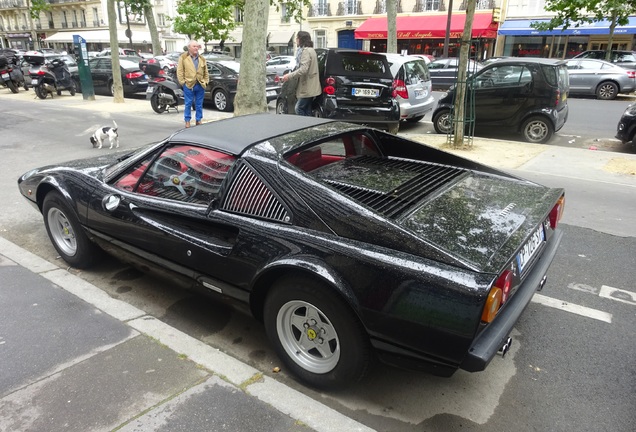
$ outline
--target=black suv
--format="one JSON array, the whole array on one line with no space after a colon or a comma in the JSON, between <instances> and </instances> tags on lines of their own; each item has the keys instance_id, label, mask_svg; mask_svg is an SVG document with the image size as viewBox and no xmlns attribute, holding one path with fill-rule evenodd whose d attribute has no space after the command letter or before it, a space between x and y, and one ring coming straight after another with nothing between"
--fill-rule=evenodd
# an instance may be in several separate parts
<instances>
[{"instance_id":1,"label":"black suv","mask_svg":"<svg viewBox=\"0 0 636 432\"><path fill-rule=\"evenodd\" d=\"M520 132L526 141L536 143L544 143L550 140L555 132L562 128L567 119L569 110L567 100L569 89L569 78L565 60L530 58L507 58L496 61L485 67L468 79L466 102L466 119L474 115L475 128L495 128L500 131ZM434 129L439 133L451 133L453 126L452 115L455 96L455 87L451 87L449 91L440 98L433 114Z\"/></svg>"},{"instance_id":2,"label":"black suv","mask_svg":"<svg viewBox=\"0 0 636 432\"><path fill-rule=\"evenodd\" d=\"M316 49L319 66L319 74L323 90L322 94L315 98L312 108L315 116L355 123L365 124L395 133L399 130L400 111L399 106L395 99L393 78L387 58L381 54L349 49ZM276 103L276 112L280 114L294 113L296 82L288 81L284 84Z\"/></svg>"},{"instance_id":3,"label":"black suv","mask_svg":"<svg viewBox=\"0 0 636 432\"><path fill-rule=\"evenodd\" d=\"M610 62L618 66L620 66L626 69L636 69L636 52L627 50L612 50L610 56ZM589 50L572 57L576 59L583 58L588 58L602 60L606 59L606 50Z\"/></svg>"}]
</instances>

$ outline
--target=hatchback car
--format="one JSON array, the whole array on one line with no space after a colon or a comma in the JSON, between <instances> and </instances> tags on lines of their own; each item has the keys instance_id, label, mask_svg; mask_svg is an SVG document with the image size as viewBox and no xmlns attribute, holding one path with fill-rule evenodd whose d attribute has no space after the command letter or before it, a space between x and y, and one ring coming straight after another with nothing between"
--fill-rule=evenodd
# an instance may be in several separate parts
<instances>
[{"instance_id":1,"label":"hatchback car","mask_svg":"<svg viewBox=\"0 0 636 432\"><path fill-rule=\"evenodd\" d=\"M529 58L511 58L499 60L483 68L468 80L466 96L466 119L474 118L475 128L495 128L499 131L520 132L526 141L536 143L544 143L550 140L555 132L561 129L567 120L569 109L567 102L569 87L568 73L565 61L553 59ZM452 132L455 89L452 88L439 99L433 115L433 122L436 132L448 134Z\"/></svg>"},{"instance_id":2,"label":"hatchback car","mask_svg":"<svg viewBox=\"0 0 636 432\"><path fill-rule=\"evenodd\" d=\"M19 191L40 213L52 244L68 265L84 269L99 262L99 245L118 258L214 295L241 301L264 325L265 333L287 370L311 386L322 388L344 387L361 380L369 371L377 354L386 363L426 370L445 377L458 370L483 371L501 348L504 355L510 345L510 333L537 290L543 287L563 234L558 224L566 201L563 189L547 187L407 139L364 126L309 117L290 117L265 113L233 117L178 131L163 141L124 155L112 154L30 170L18 179Z\"/></svg>"},{"instance_id":3,"label":"hatchback car","mask_svg":"<svg viewBox=\"0 0 636 432\"><path fill-rule=\"evenodd\" d=\"M209 81L206 91L206 98L210 99L217 110L222 111L232 111L235 96L237 91L240 68L240 63L233 61L208 61ZM265 78L266 82L266 99L268 103L277 99L280 92L280 86L276 74L271 74L267 73Z\"/></svg>"},{"instance_id":4,"label":"hatchback car","mask_svg":"<svg viewBox=\"0 0 636 432\"><path fill-rule=\"evenodd\" d=\"M610 62L618 66L628 69L636 70L636 51L622 50L612 50L610 54ZM587 50L573 57L575 59L593 59L606 60L606 50Z\"/></svg>"},{"instance_id":5,"label":"hatchback car","mask_svg":"<svg viewBox=\"0 0 636 432\"><path fill-rule=\"evenodd\" d=\"M316 49L319 66L319 75L323 90L322 94L315 98L312 107L314 116L369 125L395 133L399 130L400 108L394 96L393 77L387 58L382 54L350 49L330 48L332 49ZM296 80L289 80L283 85L280 96L276 103L276 112L280 114L293 113L296 100L295 93Z\"/></svg>"},{"instance_id":6,"label":"hatchback car","mask_svg":"<svg viewBox=\"0 0 636 432\"><path fill-rule=\"evenodd\" d=\"M296 68L296 60L294 56L279 56L271 59L266 62L266 71L269 73L275 73L279 75L283 75L290 72Z\"/></svg>"},{"instance_id":7,"label":"hatchback car","mask_svg":"<svg viewBox=\"0 0 636 432\"><path fill-rule=\"evenodd\" d=\"M429 71L426 62L421 57L387 53L385 55L388 59L391 71L394 77L394 81L395 97L400 107L400 118L409 122L418 122L424 118L425 114L433 110L435 104L435 100L432 94L432 86Z\"/></svg>"},{"instance_id":8,"label":"hatchback car","mask_svg":"<svg viewBox=\"0 0 636 432\"><path fill-rule=\"evenodd\" d=\"M459 63L459 58L445 58L441 59L437 59L428 64L431 77L431 81L434 89L447 89L456 83ZM467 73L469 77L483 67L476 61L469 59L467 66Z\"/></svg>"},{"instance_id":9,"label":"hatchback car","mask_svg":"<svg viewBox=\"0 0 636 432\"><path fill-rule=\"evenodd\" d=\"M124 95L132 95L130 94L145 92L148 86L148 76L140 69L138 61L119 58ZM94 89L102 91L113 97L114 93L112 59L109 57L97 57L89 60L89 67L93 83Z\"/></svg>"},{"instance_id":10,"label":"hatchback car","mask_svg":"<svg viewBox=\"0 0 636 432\"><path fill-rule=\"evenodd\" d=\"M619 121L617 127L617 132L615 137L620 140L624 144L630 142L634 143L633 141L636 135L636 103L632 103L626 108Z\"/></svg>"},{"instance_id":11,"label":"hatchback car","mask_svg":"<svg viewBox=\"0 0 636 432\"><path fill-rule=\"evenodd\" d=\"M573 59L567 61L567 67L569 75L570 87L570 95L595 95L598 99L609 100L615 99L618 94L628 94L632 92L636 89L636 71L623 68L602 60L588 59Z\"/></svg>"}]
</instances>

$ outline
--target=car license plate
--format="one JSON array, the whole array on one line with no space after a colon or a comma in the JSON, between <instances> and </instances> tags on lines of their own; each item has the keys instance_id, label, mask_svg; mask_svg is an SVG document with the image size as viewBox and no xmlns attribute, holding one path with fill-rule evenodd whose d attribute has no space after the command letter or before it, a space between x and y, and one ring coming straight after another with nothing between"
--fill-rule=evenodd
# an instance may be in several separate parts
<instances>
[{"instance_id":1,"label":"car license plate","mask_svg":"<svg viewBox=\"0 0 636 432\"><path fill-rule=\"evenodd\" d=\"M147 88L146 93L153 93L154 89L155 88L150 86L148 87Z\"/></svg>"},{"instance_id":2,"label":"car license plate","mask_svg":"<svg viewBox=\"0 0 636 432\"><path fill-rule=\"evenodd\" d=\"M526 264L531 260L535 253L539 250L541 245L545 242L545 234L543 224L541 224L538 229L534 232L530 238L524 245L519 253L517 254L516 259L518 267L520 273L522 273L525 268Z\"/></svg>"},{"instance_id":3,"label":"car license plate","mask_svg":"<svg viewBox=\"0 0 636 432\"><path fill-rule=\"evenodd\" d=\"M356 87L352 88L352 94L353 96L364 97L373 97L371 98L379 97L380 93L378 89L364 88L354 88Z\"/></svg>"},{"instance_id":4,"label":"car license plate","mask_svg":"<svg viewBox=\"0 0 636 432\"><path fill-rule=\"evenodd\" d=\"M275 90L271 90L266 92L266 96L276 96L277 92Z\"/></svg>"},{"instance_id":5,"label":"car license plate","mask_svg":"<svg viewBox=\"0 0 636 432\"><path fill-rule=\"evenodd\" d=\"M414 93L416 98L418 98L425 97L427 93L425 89L415 89Z\"/></svg>"},{"instance_id":6,"label":"car license plate","mask_svg":"<svg viewBox=\"0 0 636 432\"><path fill-rule=\"evenodd\" d=\"M32 85L36 85L38 84L38 80L39 79L36 78L32 79L31 83Z\"/></svg>"},{"instance_id":7,"label":"car license plate","mask_svg":"<svg viewBox=\"0 0 636 432\"><path fill-rule=\"evenodd\" d=\"M0 76L4 79L9 79L10 77L11 76L7 73L4 73Z\"/></svg>"}]
</instances>

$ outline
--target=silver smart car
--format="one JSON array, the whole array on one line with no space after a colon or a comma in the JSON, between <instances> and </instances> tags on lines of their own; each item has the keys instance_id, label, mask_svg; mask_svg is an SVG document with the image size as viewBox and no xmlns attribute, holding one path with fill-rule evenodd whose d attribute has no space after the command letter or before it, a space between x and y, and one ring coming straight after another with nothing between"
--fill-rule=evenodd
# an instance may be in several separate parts
<instances>
[{"instance_id":1,"label":"silver smart car","mask_svg":"<svg viewBox=\"0 0 636 432\"><path fill-rule=\"evenodd\" d=\"M395 98L400 107L400 119L410 122L419 122L424 116L434 108L435 102L432 92L432 85L429 71L425 60L420 57L415 56L386 53L385 55L389 63L391 71L394 77Z\"/></svg>"}]
</instances>

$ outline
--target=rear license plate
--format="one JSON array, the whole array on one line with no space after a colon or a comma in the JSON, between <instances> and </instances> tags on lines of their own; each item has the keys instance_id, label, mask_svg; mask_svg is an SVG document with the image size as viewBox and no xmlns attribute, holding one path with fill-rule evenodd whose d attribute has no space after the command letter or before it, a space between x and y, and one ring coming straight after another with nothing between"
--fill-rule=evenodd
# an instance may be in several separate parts
<instances>
[{"instance_id":1,"label":"rear license plate","mask_svg":"<svg viewBox=\"0 0 636 432\"><path fill-rule=\"evenodd\" d=\"M271 90L266 92L266 96L276 96L277 92L275 90Z\"/></svg>"},{"instance_id":2,"label":"rear license plate","mask_svg":"<svg viewBox=\"0 0 636 432\"><path fill-rule=\"evenodd\" d=\"M379 97L380 92L378 89L362 88L354 88L356 87L352 88L352 94L353 96L364 97L370 97L372 98Z\"/></svg>"},{"instance_id":3,"label":"rear license plate","mask_svg":"<svg viewBox=\"0 0 636 432\"><path fill-rule=\"evenodd\" d=\"M38 83L38 79L34 78L33 80L32 78L31 84L33 85L37 85Z\"/></svg>"},{"instance_id":4,"label":"rear license plate","mask_svg":"<svg viewBox=\"0 0 636 432\"><path fill-rule=\"evenodd\" d=\"M154 89L154 87L151 87L149 86L146 91L146 93L153 93Z\"/></svg>"},{"instance_id":5,"label":"rear license plate","mask_svg":"<svg viewBox=\"0 0 636 432\"><path fill-rule=\"evenodd\" d=\"M426 97L426 90L422 89L415 89L414 93L416 98Z\"/></svg>"},{"instance_id":6,"label":"rear license plate","mask_svg":"<svg viewBox=\"0 0 636 432\"><path fill-rule=\"evenodd\" d=\"M0 76L4 79L9 79L10 77L11 76L7 73L4 73Z\"/></svg>"},{"instance_id":7,"label":"rear license plate","mask_svg":"<svg viewBox=\"0 0 636 432\"><path fill-rule=\"evenodd\" d=\"M530 238L522 248L520 252L517 254L516 259L519 271L521 274L524 270L526 265L530 262L532 258L540 248L540 247L545 241L545 234L543 224L541 224L538 229L534 232Z\"/></svg>"}]
</instances>

